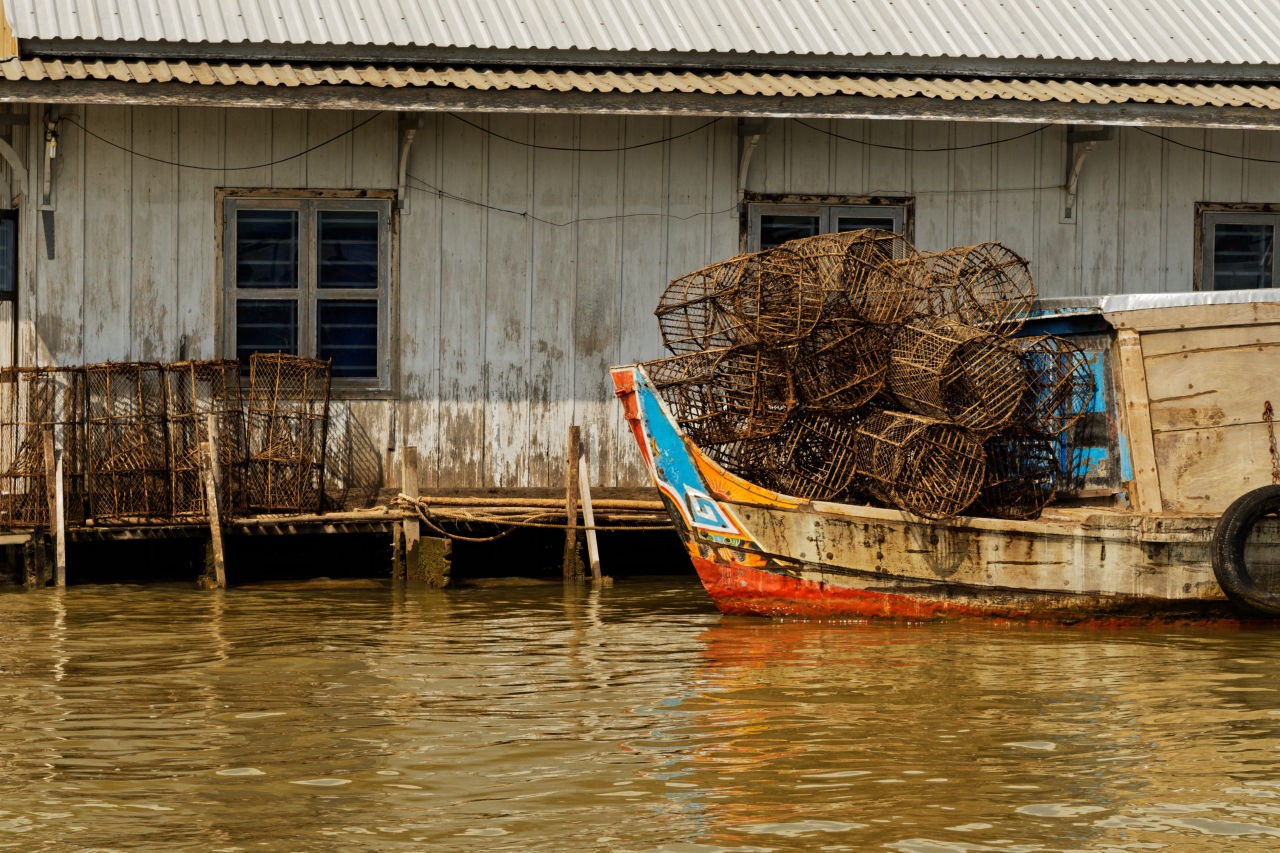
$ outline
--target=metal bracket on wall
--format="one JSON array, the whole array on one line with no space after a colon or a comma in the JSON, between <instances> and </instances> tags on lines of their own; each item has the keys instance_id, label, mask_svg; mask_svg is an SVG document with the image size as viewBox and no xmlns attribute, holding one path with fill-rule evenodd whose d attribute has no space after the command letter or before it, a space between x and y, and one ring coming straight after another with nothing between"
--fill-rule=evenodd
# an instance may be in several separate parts
<instances>
[{"instance_id":1,"label":"metal bracket on wall","mask_svg":"<svg viewBox=\"0 0 1280 853\"><path fill-rule=\"evenodd\" d=\"M422 115L417 113L400 114L398 125L400 139L396 207L404 213L408 213L406 192L407 172L411 150L418 130L423 126L424 120Z\"/></svg>"},{"instance_id":2,"label":"metal bracket on wall","mask_svg":"<svg viewBox=\"0 0 1280 853\"><path fill-rule=\"evenodd\" d=\"M1113 139L1116 131L1113 127L1096 127L1082 128L1070 125L1067 130L1066 140L1067 144L1066 171L1064 189L1066 194L1062 222L1075 222L1076 205L1079 178L1085 161L1098 142Z\"/></svg>"},{"instance_id":3,"label":"metal bracket on wall","mask_svg":"<svg viewBox=\"0 0 1280 853\"><path fill-rule=\"evenodd\" d=\"M60 111L58 107L53 107L45 114L44 155L42 192L39 208L41 215L47 258L53 260L55 253L54 208L52 201L53 183L53 166L57 156L58 144L58 135L57 126L60 119Z\"/></svg>"}]
</instances>

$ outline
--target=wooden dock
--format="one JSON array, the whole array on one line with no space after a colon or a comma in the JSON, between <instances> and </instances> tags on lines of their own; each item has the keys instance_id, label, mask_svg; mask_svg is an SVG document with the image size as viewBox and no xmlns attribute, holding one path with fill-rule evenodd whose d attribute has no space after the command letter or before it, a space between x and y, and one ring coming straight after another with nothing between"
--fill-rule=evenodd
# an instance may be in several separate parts
<instances>
[{"instance_id":1,"label":"wooden dock","mask_svg":"<svg viewBox=\"0 0 1280 853\"><path fill-rule=\"evenodd\" d=\"M226 565L223 542L243 545L246 540L314 536L385 536L393 554L388 572L390 579L444 586L451 580L453 541L477 543L496 540L514 530L541 530L554 537L566 536L577 545L573 557L582 549L579 540L588 530L672 532L670 520L654 489L600 490L591 502L595 523L586 525L579 500L567 507L563 491L475 489L421 495L387 494L374 507L312 514L264 515L220 520L214 525L206 516L166 520L124 519L68 525L60 532L44 528L0 530L0 546L20 557L21 584L28 588L63 585L77 580L76 565L66 565L66 548L94 543L185 540L205 549L204 570L192 580L201 587L216 588L250 579L238 576L235 564ZM565 576L582 576L588 564L565 560Z\"/></svg>"}]
</instances>

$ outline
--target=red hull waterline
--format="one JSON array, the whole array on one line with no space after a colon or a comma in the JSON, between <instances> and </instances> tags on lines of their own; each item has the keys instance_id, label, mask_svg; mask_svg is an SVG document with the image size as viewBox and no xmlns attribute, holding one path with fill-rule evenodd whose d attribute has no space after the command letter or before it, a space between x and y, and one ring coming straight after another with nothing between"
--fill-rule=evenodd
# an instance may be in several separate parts
<instances>
[{"instance_id":1,"label":"red hull waterline","mask_svg":"<svg viewBox=\"0 0 1280 853\"><path fill-rule=\"evenodd\" d=\"M1065 600L1008 594L1000 603L980 604L952 598L931 598L924 595L874 591L783 575L764 569L690 556L699 578L718 610L724 614L818 620L928 622L976 617L990 623L1032 625L1038 624L1109 628L1179 624L1213 627L1235 628L1258 620L1244 620L1223 602L1184 602L1182 606L1170 607L1170 602L1141 599L1120 603L1099 598Z\"/></svg>"}]
</instances>

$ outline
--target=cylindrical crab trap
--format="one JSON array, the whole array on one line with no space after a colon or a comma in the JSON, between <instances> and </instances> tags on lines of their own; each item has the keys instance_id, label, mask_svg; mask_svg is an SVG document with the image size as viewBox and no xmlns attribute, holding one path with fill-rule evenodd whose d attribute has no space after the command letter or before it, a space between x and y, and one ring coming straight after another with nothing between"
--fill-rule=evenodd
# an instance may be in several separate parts
<instances>
[{"instance_id":1,"label":"cylindrical crab trap","mask_svg":"<svg viewBox=\"0 0 1280 853\"><path fill-rule=\"evenodd\" d=\"M1046 435L1055 436L1067 430L1088 411L1095 392L1095 384L1091 365L1087 354L1069 340L1056 336L1045 335L1010 339L1021 350L1027 377L1027 388L1018 418L1027 428Z\"/></svg>"},{"instance_id":2,"label":"cylindrical crab trap","mask_svg":"<svg viewBox=\"0 0 1280 853\"><path fill-rule=\"evenodd\" d=\"M881 411L867 417L858 427L856 445L859 471L871 493L885 502L926 518L941 519L952 517L973 503L984 483L986 464L982 445L973 433L954 424L903 413Z\"/></svg>"},{"instance_id":3,"label":"cylindrical crab trap","mask_svg":"<svg viewBox=\"0 0 1280 853\"><path fill-rule=\"evenodd\" d=\"M811 275L809 261L786 243L748 257L733 287L728 290L723 303L745 333L740 343L757 342L772 345L787 345L795 342L812 331L822 315L824 298L821 283Z\"/></svg>"},{"instance_id":4,"label":"cylindrical crab trap","mask_svg":"<svg viewBox=\"0 0 1280 853\"><path fill-rule=\"evenodd\" d=\"M701 446L703 453L727 471L754 485L777 492L784 491L779 475L782 466L781 457L782 449L778 434L770 437Z\"/></svg>"},{"instance_id":5,"label":"cylindrical crab trap","mask_svg":"<svg viewBox=\"0 0 1280 853\"><path fill-rule=\"evenodd\" d=\"M172 507L171 502L166 393L162 369L159 364L132 362L106 362L85 367L88 514L97 520L156 519L169 517Z\"/></svg>"},{"instance_id":6,"label":"cylindrical crab trap","mask_svg":"<svg viewBox=\"0 0 1280 853\"><path fill-rule=\"evenodd\" d=\"M849 416L836 416L816 411L796 410L775 439L778 448L776 482L777 490L795 497L812 500L830 500L848 495L858 472L856 449L856 419Z\"/></svg>"},{"instance_id":7,"label":"cylindrical crab trap","mask_svg":"<svg viewBox=\"0 0 1280 853\"><path fill-rule=\"evenodd\" d=\"M84 435L84 371L79 368L30 367L0 369L0 524L17 527L49 526L50 522L50 472L54 470L54 462L47 454L46 434L63 457L64 518L71 523L83 521L85 516L84 483L85 458Z\"/></svg>"},{"instance_id":8,"label":"cylindrical crab trap","mask_svg":"<svg viewBox=\"0 0 1280 853\"><path fill-rule=\"evenodd\" d=\"M795 403L790 374L782 355L760 347L747 346L710 350L646 363L645 368L684 431L701 445L749 440L772 435L780 429Z\"/></svg>"},{"instance_id":9,"label":"cylindrical crab trap","mask_svg":"<svg viewBox=\"0 0 1280 853\"><path fill-rule=\"evenodd\" d=\"M989 433L1004 427L1016 416L1026 390L1026 373L1020 350L1001 335L946 320L935 319L902 327L895 335L888 372L887 387L897 400L911 412L943 420L948 420L975 431Z\"/></svg>"},{"instance_id":10,"label":"cylindrical crab trap","mask_svg":"<svg viewBox=\"0 0 1280 853\"><path fill-rule=\"evenodd\" d=\"M799 405L832 413L854 411L872 399L884 386L888 368L891 338L888 327L848 320L828 320L820 324L793 349L791 369Z\"/></svg>"},{"instance_id":11,"label":"cylindrical crab trap","mask_svg":"<svg viewBox=\"0 0 1280 853\"><path fill-rule=\"evenodd\" d=\"M246 505L245 490L246 429L238 361L232 360L178 362L165 365L168 393L173 505L174 515L206 516L208 512L202 471L209 465L202 457L201 445L212 438L212 445L216 450L218 499L222 516L231 516L242 513ZM215 433L210 437L208 426L212 418Z\"/></svg>"},{"instance_id":12,"label":"cylindrical crab trap","mask_svg":"<svg viewBox=\"0 0 1280 853\"><path fill-rule=\"evenodd\" d=\"M889 325L903 322L918 313L926 290L918 269L916 249L901 235L878 229L865 229L854 232L844 253L841 284L843 296L831 302L843 307L845 316L873 323ZM833 309L830 313L834 317L837 312Z\"/></svg>"},{"instance_id":13,"label":"cylindrical crab trap","mask_svg":"<svg viewBox=\"0 0 1280 853\"><path fill-rule=\"evenodd\" d=\"M922 256L932 284L927 292L925 313L931 316L946 317L968 325L997 327L1009 332L1021 325L1035 298L1035 290L1026 260L1001 244L989 242L965 247L959 247Z\"/></svg>"},{"instance_id":14,"label":"cylindrical crab trap","mask_svg":"<svg viewBox=\"0 0 1280 853\"><path fill-rule=\"evenodd\" d=\"M989 438L984 445L987 464L986 476L975 506L982 514L1008 519L1035 519L1053 498L1058 485L1060 466L1055 443L1045 436L1026 432L1001 432Z\"/></svg>"},{"instance_id":15,"label":"cylindrical crab trap","mask_svg":"<svg viewBox=\"0 0 1280 853\"><path fill-rule=\"evenodd\" d=\"M247 499L250 510L264 512L315 513L322 509L325 451L330 383L330 362L278 353L253 353L250 358L250 387L247 413L248 453L246 476Z\"/></svg>"},{"instance_id":16,"label":"cylindrical crab trap","mask_svg":"<svg viewBox=\"0 0 1280 853\"><path fill-rule=\"evenodd\" d=\"M713 348L722 348L754 341L743 328L743 322L725 310L725 302L736 289L744 273L754 261L755 254L745 254L700 269L672 281L664 291L655 310L664 345L670 352L678 355Z\"/></svg>"}]
</instances>

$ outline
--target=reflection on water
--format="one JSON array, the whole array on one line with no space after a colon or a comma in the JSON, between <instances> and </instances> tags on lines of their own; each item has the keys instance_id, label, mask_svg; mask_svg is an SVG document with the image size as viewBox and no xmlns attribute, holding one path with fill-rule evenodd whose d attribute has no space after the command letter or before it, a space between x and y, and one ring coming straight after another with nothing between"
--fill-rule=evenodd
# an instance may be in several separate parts
<instances>
[{"instance_id":1,"label":"reflection on water","mask_svg":"<svg viewBox=\"0 0 1280 853\"><path fill-rule=\"evenodd\" d=\"M199 591L175 588L91 587L0 594L0 850L495 850L750 851L776 850L1009 851L1268 850L1280 848L1280 628L1273 632L1023 630L982 626L785 623L719 616L688 578L622 582L607 590L541 584L440 592L420 589Z\"/></svg>"}]
</instances>

